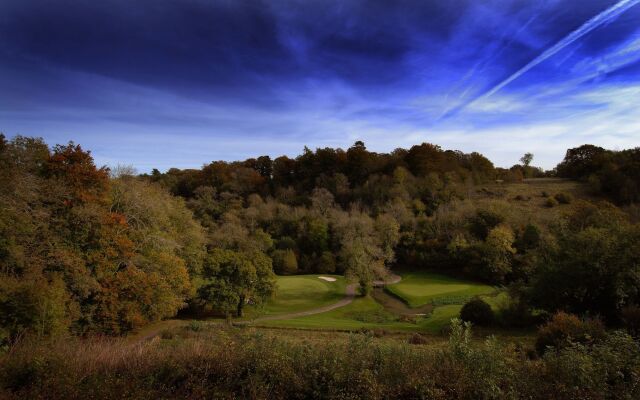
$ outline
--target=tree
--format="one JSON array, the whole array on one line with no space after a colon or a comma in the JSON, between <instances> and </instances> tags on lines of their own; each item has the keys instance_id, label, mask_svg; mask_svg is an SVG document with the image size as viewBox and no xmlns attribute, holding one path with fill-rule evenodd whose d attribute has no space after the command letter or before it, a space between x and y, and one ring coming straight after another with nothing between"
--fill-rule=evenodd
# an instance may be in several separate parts
<instances>
[{"instance_id":1,"label":"tree","mask_svg":"<svg viewBox=\"0 0 640 400\"><path fill-rule=\"evenodd\" d=\"M319 214L323 216L327 216L329 211L334 205L334 197L330 191L324 188L315 188L312 193L310 198L313 208L313 209L317 210Z\"/></svg>"},{"instance_id":2,"label":"tree","mask_svg":"<svg viewBox=\"0 0 640 400\"><path fill-rule=\"evenodd\" d=\"M367 295L371 292L374 278L375 280L374 264L381 261L376 260L376 256L371 253L372 245L364 238L354 238L344 243L340 254L341 258L345 265L346 269L346 274L349 279L358 283L361 295Z\"/></svg>"},{"instance_id":3,"label":"tree","mask_svg":"<svg viewBox=\"0 0 640 400\"><path fill-rule=\"evenodd\" d=\"M520 158L520 161L524 167L529 167L534 157L533 153L527 152Z\"/></svg>"},{"instance_id":4,"label":"tree","mask_svg":"<svg viewBox=\"0 0 640 400\"><path fill-rule=\"evenodd\" d=\"M598 171L601 167L607 154L607 150L597 146L587 144L576 148L568 149L564 159L557 167L557 171L559 176L567 178L579 179L590 175Z\"/></svg>"},{"instance_id":5,"label":"tree","mask_svg":"<svg viewBox=\"0 0 640 400\"><path fill-rule=\"evenodd\" d=\"M340 244L339 258L346 275L351 280L359 283L361 292L364 296L371 291L374 279L384 277L387 273L385 265L386 256L393 257L393 253L385 254L381 240L386 234L380 235L376 233L374 220L364 213L353 211L349 213L337 213L334 217L335 228ZM389 233L384 228L383 233Z\"/></svg>"},{"instance_id":6,"label":"tree","mask_svg":"<svg viewBox=\"0 0 640 400\"><path fill-rule=\"evenodd\" d=\"M491 230L501 224L505 219L504 215L495 211L486 209L482 209L477 211L475 216L470 219L470 225L469 230L479 239L484 240L488 235Z\"/></svg>"},{"instance_id":7,"label":"tree","mask_svg":"<svg viewBox=\"0 0 640 400\"><path fill-rule=\"evenodd\" d=\"M484 326L490 325L494 320L494 314L491 306L479 297L475 297L464 304L460 312L460 319L466 322L470 322L477 325Z\"/></svg>"},{"instance_id":8,"label":"tree","mask_svg":"<svg viewBox=\"0 0 640 400\"><path fill-rule=\"evenodd\" d=\"M513 247L514 239L514 235L510 228L501 225L492 229L489 233L482 247L483 251L484 274L486 279L495 282L502 282L507 274L511 272L511 268L512 258L516 251Z\"/></svg>"},{"instance_id":9,"label":"tree","mask_svg":"<svg viewBox=\"0 0 640 400\"><path fill-rule=\"evenodd\" d=\"M277 273L283 275L288 275L295 274L298 269L298 264L296 256L294 252L290 249L286 249L284 250L275 250L272 255L274 271Z\"/></svg>"},{"instance_id":10,"label":"tree","mask_svg":"<svg viewBox=\"0 0 640 400\"><path fill-rule=\"evenodd\" d=\"M272 270L271 260L263 254L257 252L252 254L239 251L220 249L213 249L206 257L202 275L204 282L197 291L200 299L218 309L229 317L234 310L237 317L241 317L246 303L260 304L272 295L276 290L275 276Z\"/></svg>"},{"instance_id":11,"label":"tree","mask_svg":"<svg viewBox=\"0 0 640 400\"><path fill-rule=\"evenodd\" d=\"M624 225L622 226L600 227L591 226L576 232L566 230L559 233L557 246L547 246L539 261L531 292L532 304L537 307L550 312L561 310L579 315L601 315L608 322L617 322L621 310L625 305L637 303L640 299L640 225Z\"/></svg>"}]
</instances>

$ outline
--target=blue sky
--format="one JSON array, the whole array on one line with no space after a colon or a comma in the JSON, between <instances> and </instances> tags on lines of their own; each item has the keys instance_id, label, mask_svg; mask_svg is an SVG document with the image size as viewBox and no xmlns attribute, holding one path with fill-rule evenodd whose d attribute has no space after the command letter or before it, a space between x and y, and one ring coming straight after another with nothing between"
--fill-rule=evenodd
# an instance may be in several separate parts
<instances>
[{"instance_id":1,"label":"blue sky","mask_svg":"<svg viewBox=\"0 0 640 400\"><path fill-rule=\"evenodd\" d=\"M567 148L587 143L618 149L640 146L640 0L532 0L300 1L108 0L98 1L4 0L0 4L0 130L10 137L16 134L44 137L51 144L73 140L92 150L98 164L135 166L139 170L198 167L213 160L234 160L261 155L298 155L304 147L347 147L357 140L364 140L370 150L387 151L427 141L449 149L482 152L500 166L511 166L526 150L535 153L534 164L550 169L561 160Z\"/></svg>"}]
</instances>

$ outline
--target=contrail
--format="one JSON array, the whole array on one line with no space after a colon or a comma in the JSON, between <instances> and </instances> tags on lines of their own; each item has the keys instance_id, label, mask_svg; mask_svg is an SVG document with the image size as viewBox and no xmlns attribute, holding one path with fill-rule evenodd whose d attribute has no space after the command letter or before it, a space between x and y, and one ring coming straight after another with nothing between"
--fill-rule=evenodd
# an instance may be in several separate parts
<instances>
[{"instance_id":1,"label":"contrail","mask_svg":"<svg viewBox=\"0 0 640 400\"><path fill-rule=\"evenodd\" d=\"M485 98L491 96L522 75L537 65L556 54L564 48L598 27L614 19L632 7L640 3L640 0L622 0L589 20L534 59L480 97Z\"/></svg>"},{"instance_id":2,"label":"contrail","mask_svg":"<svg viewBox=\"0 0 640 400\"><path fill-rule=\"evenodd\" d=\"M600 26L611 21L632 7L640 3L640 0L622 0L600 13L590 19L578 28L566 36L554 45L546 50L538 56L517 71L485 93L479 96L469 100L454 109L444 113L438 120L449 117L455 114L475 102L489 97L497 92L512 82L531 69L557 53L569 45Z\"/></svg>"}]
</instances>

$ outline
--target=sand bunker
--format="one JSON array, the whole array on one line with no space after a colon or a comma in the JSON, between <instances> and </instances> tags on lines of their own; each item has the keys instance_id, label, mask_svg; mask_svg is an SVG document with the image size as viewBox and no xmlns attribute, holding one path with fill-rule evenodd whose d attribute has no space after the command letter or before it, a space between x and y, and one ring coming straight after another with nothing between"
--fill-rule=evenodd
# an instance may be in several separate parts
<instances>
[{"instance_id":1,"label":"sand bunker","mask_svg":"<svg viewBox=\"0 0 640 400\"><path fill-rule=\"evenodd\" d=\"M333 282L336 281L336 278L323 276L319 276L318 278L329 282Z\"/></svg>"}]
</instances>

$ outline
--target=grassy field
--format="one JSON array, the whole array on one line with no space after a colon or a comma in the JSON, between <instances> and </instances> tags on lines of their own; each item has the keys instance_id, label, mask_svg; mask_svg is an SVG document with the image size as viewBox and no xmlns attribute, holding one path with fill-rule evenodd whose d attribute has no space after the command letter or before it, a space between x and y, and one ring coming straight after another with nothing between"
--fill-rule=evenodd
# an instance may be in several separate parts
<instances>
[{"instance_id":1,"label":"grassy field","mask_svg":"<svg viewBox=\"0 0 640 400\"><path fill-rule=\"evenodd\" d=\"M356 298L350 305L325 313L292 319L261 322L258 326L286 328L353 331L360 329L382 329L392 331L432 333L439 333L449 325L451 319L458 317L461 305L448 305L435 308L430 316L416 317L414 321L404 321L391 314L385 312L382 306L370 297Z\"/></svg>"},{"instance_id":2,"label":"grassy field","mask_svg":"<svg viewBox=\"0 0 640 400\"><path fill-rule=\"evenodd\" d=\"M275 297L269 301L262 307L257 308L250 310L248 314L253 317L257 316L276 315L304 311L320 307L334 303L342 299L345 295L346 283L344 277L335 275L296 275L294 276L279 276L277 279L277 291ZM336 282L330 282L320 279L319 276L323 276L335 278Z\"/></svg>"},{"instance_id":3,"label":"grassy field","mask_svg":"<svg viewBox=\"0 0 640 400\"><path fill-rule=\"evenodd\" d=\"M361 297L355 299L351 304L325 313L309 316L285 320L270 321L262 323L259 325L277 327L342 330L355 330L363 328L372 329L390 329L406 331L415 331L419 330L419 325L408 322L398 322L393 315L385 312L382 306L370 297Z\"/></svg>"},{"instance_id":4,"label":"grassy field","mask_svg":"<svg viewBox=\"0 0 640 400\"><path fill-rule=\"evenodd\" d=\"M600 200L591 193L586 185L579 182L553 178L539 178L537 179L528 179L521 183L497 184L490 184L476 187L468 193L471 203L480 208L493 209L506 217L506 221L514 226L525 225L532 222L544 229L552 224L572 209L570 204L559 204L553 207L547 207L545 203L549 198L561 193L568 194L575 199Z\"/></svg>"},{"instance_id":5,"label":"grassy field","mask_svg":"<svg viewBox=\"0 0 640 400\"><path fill-rule=\"evenodd\" d=\"M447 305L462 304L472 297L478 295L483 295L491 293L496 290L492 287L484 284L462 280L434 273L418 271L402 274L402 281L396 284L390 285L386 287L388 291L406 301L409 306L414 307L418 307L431 302L435 305Z\"/></svg>"}]
</instances>

